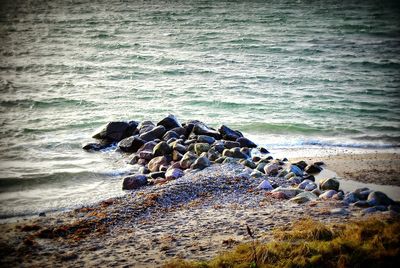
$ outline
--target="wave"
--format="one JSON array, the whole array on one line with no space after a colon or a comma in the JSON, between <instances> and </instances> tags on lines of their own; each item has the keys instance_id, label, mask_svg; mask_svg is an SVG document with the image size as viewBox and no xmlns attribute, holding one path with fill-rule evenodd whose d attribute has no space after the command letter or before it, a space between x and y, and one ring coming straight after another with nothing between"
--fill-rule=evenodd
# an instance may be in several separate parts
<instances>
[{"instance_id":1,"label":"wave","mask_svg":"<svg viewBox=\"0 0 400 268\"><path fill-rule=\"evenodd\" d=\"M19 99L15 100L0 100L0 106L9 108L13 107L28 108L43 108L54 107L54 106L58 107L81 106L92 107L93 105L92 101L71 99L61 98L50 98L52 99L42 100Z\"/></svg>"}]
</instances>

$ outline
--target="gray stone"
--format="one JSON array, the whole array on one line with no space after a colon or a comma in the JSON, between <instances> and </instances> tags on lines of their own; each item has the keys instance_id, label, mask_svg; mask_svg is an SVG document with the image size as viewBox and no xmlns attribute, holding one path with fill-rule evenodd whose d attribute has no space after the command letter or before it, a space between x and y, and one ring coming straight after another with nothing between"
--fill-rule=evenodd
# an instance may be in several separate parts
<instances>
[{"instance_id":1,"label":"gray stone","mask_svg":"<svg viewBox=\"0 0 400 268\"><path fill-rule=\"evenodd\" d=\"M350 214L350 211L344 208L335 208L330 210L330 214L335 215L346 215Z\"/></svg>"},{"instance_id":2,"label":"gray stone","mask_svg":"<svg viewBox=\"0 0 400 268\"><path fill-rule=\"evenodd\" d=\"M204 123L199 122L193 126L192 133L194 133L196 135L205 135L210 136L216 139L220 139L221 137L221 136L218 131L215 130L205 125Z\"/></svg>"},{"instance_id":3,"label":"gray stone","mask_svg":"<svg viewBox=\"0 0 400 268\"><path fill-rule=\"evenodd\" d=\"M207 151L211 148L210 144L206 143L197 143L194 145L194 149L197 155L199 155L204 152L209 152Z\"/></svg>"},{"instance_id":4,"label":"gray stone","mask_svg":"<svg viewBox=\"0 0 400 268\"><path fill-rule=\"evenodd\" d=\"M227 140L234 141L241 137L243 137L242 133L241 133L238 131L233 130L228 127L224 125L221 125L218 129L218 130L221 135L223 139Z\"/></svg>"},{"instance_id":5,"label":"gray stone","mask_svg":"<svg viewBox=\"0 0 400 268\"><path fill-rule=\"evenodd\" d=\"M239 142L240 146L240 147L255 148L258 146L255 143L248 139L244 137L241 137L237 139L236 142Z\"/></svg>"},{"instance_id":6,"label":"gray stone","mask_svg":"<svg viewBox=\"0 0 400 268\"><path fill-rule=\"evenodd\" d=\"M327 190L320 195L319 196L320 199L326 199L324 200L330 199L338 192L334 190Z\"/></svg>"},{"instance_id":7,"label":"gray stone","mask_svg":"<svg viewBox=\"0 0 400 268\"><path fill-rule=\"evenodd\" d=\"M299 194L303 192L303 190L294 188L288 188L280 186L275 189L271 191L274 192L281 192L285 194L288 198L292 198Z\"/></svg>"},{"instance_id":8,"label":"gray stone","mask_svg":"<svg viewBox=\"0 0 400 268\"><path fill-rule=\"evenodd\" d=\"M180 135L175 132L171 130L168 131L163 135L162 140L167 141L171 140L172 139L177 139L175 140L179 139L179 137Z\"/></svg>"},{"instance_id":9,"label":"gray stone","mask_svg":"<svg viewBox=\"0 0 400 268\"><path fill-rule=\"evenodd\" d=\"M317 185L313 182L308 184L307 184L304 189L304 190L308 191L312 191L316 189L317 189Z\"/></svg>"},{"instance_id":10,"label":"gray stone","mask_svg":"<svg viewBox=\"0 0 400 268\"><path fill-rule=\"evenodd\" d=\"M267 174L269 176L276 176L278 174L280 166L274 163L270 164L269 164L264 167L265 174Z\"/></svg>"},{"instance_id":11,"label":"gray stone","mask_svg":"<svg viewBox=\"0 0 400 268\"><path fill-rule=\"evenodd\" d=\"M166 131L165 127L163 126L158 126L151 129L151 130L144 133L139 136L142 139L146 141L151 141L157 139L161 139L165 133Z\"/></svg>"},{"instance_id":12,"label":"gray stone","mask_svg":"<svg viewBox=\"0 0 400 268\"><path fill-rule=\"evenodd\" d=\"M268 180L264 180L257 186L258 189L269 190L267 191L273 190L273 188Z\"/></svg>"},{"instance_id":13,"label":"gray stone","mask_svg":"<svg viewBox=\"0 0 400 268\"><path fill-rule=\"evenodd\" d=\"M153 172L149 174L150 178L154 179L159 178L165 178L166 173L163 171L156 171L158 172Z\"/></svg>"},{"instance_id":14,"label":"gray stone","mask_svg":"<svg viewBox=\"0 0 400 268\"><path fill-rule=\"evenodd\" d=\"M168 159L164 156L159 156L154 158L148 163L148 167L151 172L154 172L159 171L161 166L163 165L167 165L168 163Z\"/></svg>"},{"instance_id":15,"label":"gray stone","mask_svg":"<svg viewBox=\"0 0 400 268\"><path fill-rule=\"evenodd\" d=\"M351 204L356 202L360 200L358 199L357 195L354 192L351 192L347 193L344 197L343 202L346 204Z\"/></svg>"},{"instance_id":16,"label":"gray stone","mask_svg":"<svg viewBox=\"0 0 400 268\"><path fill-rule=\"evenodd\" d=\"M212 136L203 135L199 135L197 138L197 142L201 143L205 143L212 144L215 142L215 138L211 137Z\"/></svg>"},{"instance_id":17,"label":"gray stone","mask_svg":"<svg viewBox=\"0 0 400 268\"><path fill-rule=\"evenodd\" d=\"M231 149L236 147L240 147L240 143L235 141L228 141L224 140L223 142L223 146L228 149Z\"/></svg>"},{"instance_id":18,"label":"gray stone","mask_svg":"<svg viewBox=\"0 0 400 268\"><path fill-rule=\"evenodd\" d=\"M300 193L294 197L289 200L291 201L300 204L310 201L315 200L318 198L316 195L310 192L303 192L301 193Z\"/></svg>"},{"instance_id":19,"label":"gray stone","mask_svg":"<svg viewBox=\"0 0 400 268\"><path fill-rule=\"evenodd\" d=\"M118 144L119 149L125 152L129 152L132 153L138 151L138 149L144 145L145 143L146 142L142 139L136 136L131 136L120 141Z\"/></svg>"}]
</instances>

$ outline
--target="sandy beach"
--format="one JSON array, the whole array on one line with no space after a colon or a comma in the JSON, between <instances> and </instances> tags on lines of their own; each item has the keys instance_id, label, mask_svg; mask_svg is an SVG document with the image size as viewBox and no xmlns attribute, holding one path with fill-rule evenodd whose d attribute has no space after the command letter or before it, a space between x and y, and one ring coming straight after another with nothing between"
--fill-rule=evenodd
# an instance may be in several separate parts
<instances>
[{"instance_id":1,"label":"sandy beach","mask_svg":"<svg viewBox=\"0 0 400 268\"><path fill-rule=\"evenodd\" d=\"M323 222L343 222L354 219L366 217L361 214L361 207L347 206L343 212L340 200L317 200L301 204L296 204L287 200L276 199L263 190L255 189L263 178L251 178L241 165L214 165L202 171L190 173L179 179L163 185L146 187L132 192L121 198L106 200L93 207L87 207L68 212L50 214L44 217L36 217L0 225L2 235L0 244L2 255L1 261L4 266L74 267L81 266L153 267L160 266L167 260L174 258L182 258L192 260L206 260L225 250L232 248L238 243L251 240L246 231L246 225L250 226L260 241L268 240L271 228L288 225L299 219L310 218ZM324 161L326 166L343 176L350 173L353 179L367 178L367 182L399 184L395 174L399 175L398 154L342 155L311 159L305 161ZM390 211L373 213L380 215L393 215Z\"/></svg>"}]
</instances>

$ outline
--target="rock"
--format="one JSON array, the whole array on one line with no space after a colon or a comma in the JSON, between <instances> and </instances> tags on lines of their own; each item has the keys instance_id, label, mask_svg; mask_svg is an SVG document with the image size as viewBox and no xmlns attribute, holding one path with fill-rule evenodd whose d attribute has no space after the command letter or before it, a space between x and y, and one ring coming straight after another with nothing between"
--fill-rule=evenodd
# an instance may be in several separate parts
<instances>
[{"instance_id":1,"label":"rock","mask_svg":"<svg viewBox=\"0 0 400 268\"><path fill-rule=\"evenodd\" d=\"M177 179L183 176L184 174L184 173L181 169L175 168L171 168L173 169L168 169L166 173L165 174L166 179L172 180Z\"/></svg>"},{"instance_id":2,"label":"rock","mask_svg":"<svg viewBox=\"0 0 400 268\"><path fill-rule=\"evenodd\" d=\"M225 157L225 158L222 163L223 164L237 164L238 162L238 158L229 157Z\"/></svg>"},{"instance_id":3,"label":"rock","mask_svg":"<svg viewBox=\"0 0 400 268\"><path fill-rule=\"evenodd\" d=\"M171 114L169 115L157 123L157 126L163 126L166 130L170 130L174 128L181 127L182 127L178 120L174 115Z\"/></svg>"},{"instance_id":4,"label":"rock","mask_svg":"<svg viewBox=\"0 0 400 268\"><path fill-rule=\"evenodd\" d=\"M255 143L248 139L244 137L241 137L237 139L236 142L239 142L241 148L242 147L255 148L258 146Z\"/></svg>"},{"instance_id":5,"label":"rock","mask_svg":"<svg viewBox=\"0 0 400 268\"><path fill-rule=\"evenodd\" d=\"M207 158L211 161L214 161L220 157L220 155L214 148L210 148L210 149L207 154Z\"/></svg>"},{"instance_id":6,"label":"rock","mask_svg":"<svg viewBox=\"0 0 400 268\"><path fill-rule=\"evenodd\" d=\"M196 161L197 157L194 153L190 152L186 152L183 156L180 162L182 169L186 169L190 168L191 165Z\"/></svg>"},{"instance_id":7,"label":"rock","mask_svg":"<svg viewBox=\"0 0 400 268\"><path fill-rule=\"evenodd\" d=\"M218 129L218 130L221 135L223 139L232 141L236 141L238 138L243 137L242 133L238 132L240 131L235 131L231 129L225 125L221 125Z\"/></svg>"},{"instance_id":8,"label":"rock","mask_svg":"<svg viewBox=\"0 0 400 268\"><path fill-rule=\"evenodd\" d=\"M343 200L344 196L344 193L341 191L340 191L331 197L333 198L331 199L339 200Z\"/></svg>"},{"instance_id":9,"label":"rock","mask_svg":"<svg viewBox=\"0 0 400 268\"><path fill-rule=\"evenodd\" d=\"M276 176L278 174L280 166L274 163L270 164L269 164L264 167L264 172L269 176Z\"/></svg>"},{"instance_id":10,"label":"rock","mask_svg":"<svg viewBox=\"0 0 400 268\"><path fill-rule=\"evenodd\" d=\"M214 163L218 163L221 164L225 161L226 157L222 157L222 156L218 158L214 161Z\"/></svg>"},{"instance_id":11,"label":"rock","mask_svg":"<svg viewBox=\"0 0 400 268\"><path fill-rule=\"evenodd\" d=\"M180 136L183 136L181 135L185 136L186 134L186 129L183 127L176 127L172 129L169 131L174 131L176 133ZM186 137L185 138L186 140Z\"/></svg>"},{"instance_id":12,"label":"rock","mask_svg":"<svg viewBox=\"0 0 400 268\"><path fill-rule=\"evenodd\" d=\"M299 189L305 189L305 187L309 184L313 183L312 181L308 180L303 180L298 186Z\"/></svg>"},{"instance_id":13,"label":"rock","mask_svg":"<svg viewBox=\"0 0 400 268\"><path fill-rule=\"evenodd\" d=\"M277 177L283 178L284 177L288 174L288 171L286 170L282 170L278 173Z\"/></svg>"},{"instance_id":14,"label":"rock","mask_svg":"<svg viewBox=\"0 0 400 268\"><path fill-rule=\"evenodd\" d=\"M150 172L150 171L147 167L143 166L141 167L140 167L138 172L141 174L149 174Z\"/></svg>"},{"instance_id":15,"label":"rock","mask_svg":"<svg viewBox=\"0 0 400 268\"><path fill-rule=\"evenodd\" d=\"M173 150L172 153L172 160L175 161L180 161L182 159L183 155L177 151L175 150Z\"/></svg>"},{"instance_id":16,"label":"rock","mask_svg":"<svg viewBox=\"0 0 400 268\"><path fill-rule=\"evenodd\" d=\"M163 165L167 165L168 163L168 159L164 156L159 156L154 158L148 163L148 167L151 172L154 172L159 171L161 166Z\"/></svg>"},{"instance_id":17,"label":"rock","mask_svg":"<svg viewBox=\"0 0 400 268\"><path fill-rule=\"evenodd\" d=\"M158 126L144 133L139 136L140 138L146 141L151 141L157 139L161 139L166 132L166 130L164 126Z\"/></svg>"},{"instance_id":18,"label":"rock","mask_svg":"<svg viewBox=\"0 0 400 268\"><path fill-rule=\"evenodd\" d=\"M154 157L166 155L170 154L172 151L172 150L168 144L164 141L163 141L159 143L153 148L153 153Z\"/></svg>"},{"instance_id":19,"label":"rock","mask_svg":"<svg viewBox=\"0 0 400 268\"><path fill-rule=\"evenodd\" d=\"M303 192L301 189L291 188L287 188L280 186L279 187L271 191L274 192L281 192L285 194L288 198L292 198L299 194Z\"/></svg>"},{"instance_id":20,"label":"rock","mask_svg":"<svg viewBox=\"0 0 400 268\"><path fill-rule=\"evenodd\" d=\"M317 188L311 191L311 192L316 195L319 196L323 193Z\"/></svg>"},{"instance_id":21,"label":"rock","mask_svg":"<svg viewBox=\"0 0 400 268\"><path fill-rule=\"evenodd\" d=\"M133 165L137 164L139 159L139 156L137 155L131 155L129 159L128 160L128 164Z\"/></svg>"},{"instance_id":22,"label":"rock","mask_svg":"<svg viewBox=\"0 0 400 268\"><path fill-rule=\"evenodd\" d=\"M346 194L343 199L343 202L348 205L349 204L354 203L360 200L358 199L357 195L354 192L350 192Z\"/></svg>"},{"instance_id":23,"label":"rock","mask_svg":"<svg viewBox=\"0 0 400 268\"><path fill-rule=\"evenodd\" d=\"M273 190L273 188L268 180L264 180L257 186L258 189L269 190L267 191Z\"/></svg>"},{"instance_id":24,"label":"rock","mask_svg":"<svg viewBox=\"0 0 400 268\"><path fill-rule=\"evenodd\" d=\"M195 124L192 131L195 135L205 135L210 136L216 139L220 139L221 137L218 131L214 130L215 129L210 128L203 123L199 122L200 123Z\"/></svg>"},{"instance_id":25,"label":"rock","mask_svg":"<svg viewBox=\"0 0 400 268\"><path fill-rule=\"evenodd\" d=\"M365 187L361 188L359 188L354 191L355 195L356 193L357 198L361 199L362 200L367 200L368 196L370 192L369 188Z\"/></svg>"},{"instance_id":26,"label":"rock","mask_svg":"<svg viewBox=\"0 0 400 268\"><path fill-rule=\"evenodd\" d=\"M250 168L251 169L257 168L256 167L256 166L254 162L248 159L243 159L241 160L240 160L242 165L243 165Z\"/></svg>"},{"instance_id":27,"label":"rock","mask_svg":"<svg viewBox=\"0 0 400 268\"><path fill-rule=\"evenodd\" d=\"M346 215L350 214L350 211L346 209L342 208L333 208L335 209L331 209L330 212L331 215Z\"/></svg>"},{"instance_id":28,"label":"rock","mask_svg":"<svg viewBox=\"0 0 400 268\"><path fill-rule=\"evenodd\" d=\"M194 149L197 155L199 155L204 152L208 152L208 150L212 147L207 143L197 143L194 145Z\"/></svg>"},{"instance_id":29,"label":"rock","mask_svg":"<svg viewBox=\"0 0 400 268\"><path fill-rule=\"evenodd\" d=\"M222 154L223 156L237 158L242 159L246 159L247 157L246 155L241 152L239 147L235 147L237 148L229 149L225 149Z\"/></svg>"},{"instance_id":30,"label":"rock","mask_svg":"<svg viewBox=\"0 0 400 268\"><path fill-rule=\"evenodd\" d=\"M303 171L296 165L292 164L290 167L290 172L292 172L297 176L303 176Z\"/></svg>"},{"instance_id":31,"label":"rock","mask_svg":"<svg viewBox=\"0 0 400 268\"><path fill-rule=\"evenodd\" d=\"M261 172L257 170L255 170L251 172L250 176L255 178L259 178L264 176L265 175Z\"/></svg>"},{"instance_id":32,"label":"rock","mask_svg":"<svg viewBox=\"0 0 400 268\"><path fill-rule=\"evenodd\" d=\"M155 127L155 124L153 122L149 121L142 121L138 126L139 131L139 135L140 135L151 130Z\"/></svg>"},{"instance_id":33,"label":"rock","mask_svg":"<svg viewBox=\"0 0 400 268\"><path fill-rule=\"evenodd\" d=\"M176 143L172 145L172 149L177 151L182 154L186 153L186 146L183 145L178 143Z\"/></svg>"},{"instance_id":34,"label":"rock","mask_svg":"<svg viewBox=\"0 0 400 268\"><path fill-rule=\"evenodd\" d=\"M171 130L168 131L163 135L162 140L167 141L171 140L172 139L177 139L175 140L179 139L180 135L175 132Z\"/></svg>"},{"instance_id":35,"label":"rock","mask_svg":"<svg viewBox=\"0 0 400 268\"><path fill-rule=\"evenodd\" d=\"M379 191L373 191L368 195L367 202L372 206L381 205L388 206L394 204L394 201L391 199L385 194Z\"/></svg>"},{"instance_id":36,"label":"rock","mask_svg":"<svg viewBox=\"0 0 400 268\"><path fill-rule=\"evenodd\" d=\"M145 141L140 138L137 136L131 136L120 141L118 144L119 149L125 152L129 152L131 153L135 152L145 144Z\"/></svg>"},{"instance_id":37,"label":"rock","mask_svg":"<svg viewBox=\"0 0 400 268\"><path fill-rule=\"evenodd\" d=\"M296 185L301 183L302 179L301 177L293 177L291 178L287 181L291 183L291 185Z\"/></svg>"},{"instance_id":38,"label":"rock","mask_svg":"<svg viewBox=\"0 0 400 268\"><path fill-rule=\"evenodd\" d=\"M394 205L389 205L388 208L389 211L393 211L397 213L400 213L400 205L392 204Z\"/></svg>"},{"instance_id":39,"label":"rock","mask_svg":"<svg viewBox=\"0 0 400 268\"><path fill-rule=\"evenodd\" d=\"M288 199L288 198L285 194L284 192L271 192L270 196L277 199Z\"/></svg>"},{"instance_id":40,"label":"rock","mask_svg":"<svg viewBox=\"0 0 400 268\"><path fill-rule=\"evenodd\" d=\"M149 161L150 160L154 157L153 154L153 152L149 151L141 151L138 153L137 154L138 157Z\"/></svg>"},{"instance_id":41,"label":"rock","mask_svg":"<svg viewBox=\"0 0 400 268\"><path fill-rule=\"evenodd\" d=\"M109 143L88 143L82 146L83 151L84 150L89 151L99 151L108 147L112 144Z\"/></svg>"},{"instance_id":42,"label":"rock","mask_svg":"<svg viewBox=\"0 0 400 268\"><path fill-rule=\"evenodd\" d=\"M264 169L267 164L267 163L262 162L258 164L256 168L256 170L257 170L265 174L265 173Z\"/></svg>"},{"instance_id":43,"label":"rock","mask_svg":"<svg viewBox=\"0 0 400 268\"><path fill-rule=\"evenodd\" d=\"M235 141L229 141L223 140L222 143L223 141L223 146L228 149L231 149L236 147L240 147L240 143Z\"/></svg>"},{"instance_id":44,"label":"rock","mask_svg":"<svg viewBox=\"0 0 400 268\"><path fill-rule=\"evenodd\" d=\"M290 199L290 201L300 204L310 201L315 200L318 198L317 196L310 192L303 192L301 193L300 193L296 196Z\"/></svg>"},{"instance_id":45,"label":"rock","mask_svg":"<svg viewBox=\"0 0 400 268\"><path fill-rule=\"evenodd\" d=\"M368 207L371 205L366 201L361 200L356 202L353 204L353 205L357 207Z\"/></svg>"},{"instance_id":46,"label":"rock","mask_svg":"<svg viewBox=\"0 0 400 268\"><path fill-rule=\"evenodd\" d=\"M93 138L98 139L106 140L114 142L118 142L127 137L133 134L133 133L136 129L138 125L138 123L134 121L133 121L129 123L125 122L110 122L102 127L92 136Z\"/></svg>"},{"instance_id":47,"label":"rock","mask_svg":"<svg viewBox=\"0 0 400 268\"><path fill-rule=\"evenodd\" d=\"M291 178L296 176L297 175L293 172L291 172L287 173L284 177L287 181L288 180Z\"/></svg>"},{"instance_id":48,"label":"rock","mask_svg":"<svg viewBox=\"0 0 400 268\"><path fill-rule=\"evenodd\" d=\"M250 149L246 147L243 147L238 150L243 153L245 155L246 155L247 158L250 158L251 154L251 153ZM233 149L236 150L238 149Z\"/></svg>"},{"instance_id":49,"label":"rock","mask_svg":"<svg viewBox=\"0 0 400 268\"><path fill-rule=\"evenodd\" d=\"M266 149L267 148L262 147L259 148L260 153L265 154L271 153Z\"/></svg>"},{"instance_id":50,"label":"rock","mask_svg":"<svg viewBox=\"0 0 400 268\"><path fill-rule=\"evenodd\" d=\"M257 162L261 160L261 157L257 156L253 156L252 159L253 162Z\"/></svg>"},{"instance_id":51,"label":"rock","mask_svg":"<svg viewBox=\"0 0 400 268\"><path fill-rule=\"evenodd\" d=\"M331 199L336 193L337 195L337 191L333 190L327 190L320 195L319 196L320 199L325 199L323 200Z\"/></svg>"},{"instance_id":52,"label":"rock","mask_svg":"<svg viewBox=\"0 0 400 268\"><path fill-rule=\"evenodd\" d=\"M320 189L323 190L333 190L338 191L339 189L339 181L338 181L334 178L330 178L320 181Z\"/></svg>"},{"instance_id":53,"label":"rock","mask_svg":"<svg viewBox=\"0 0 400 268\"><path fill-rule=\"evenodd\" d=\"M361 213L362 215L374 213L378 211L376 208L377 207L368 207L370 208L366 208L361 211Z\"/></svg>"},{"instance_id":54,"label":"rock","mask_svg":"<svg viewBox=\"0 0 400 268\"><path fill-rule=\"evenodd\" d=\"M158 172L153 172L148 175L153 179L160 178L165 178L166 174L166 172L162 171L156 171Z\"/></svg>"},{"instance_id":55,"label":"rock","mask_svg":"<svg viewBox=\"0 0 400 268\"><path fill-rule=\"evenodd\" d=\"M315 182L315 177L312 175L305 175L307 176L303 176L304 181L305 179L310 180L314 182Z\"/></svg>"},{"instance_id":56,"label":"rock","mask_svg":"<svg viewBox=\"0 0 400 268\"><path fill-rule=\"evenodd\" d=\"M210 166L211 164L208 158L204 156L202 156L198 158L191 166L192 169L199 169L201 170L205 168Z\"/></svg>"},{"instance_id":57,"label":"rock","mask_svg":"<svg viewBox=\"0 0 400 268\"><path fill-rule=\"evenodd\" d=\"M307 164L305 161L300 161L292 164L297 166L302 170L304 170L306 168Z\"/></svg>"},{"instance_id":58,"label":"rock","mask_svg":"<svg viewBox=\"0 0 400 268\"><path fill-rule=\"evenodd\" d=\"M306 191L312 191L316 189L317 189L317 185L313 182L308 184L307 184L304 189Z\"/></svg>"},{"instance_id":59,"label":"rock","mask_svg":"<svg viewBox=\"0 0 400 268\"><path fill-rule=\"evenodd\" d=\"M213 144L212 148L214 148L218 153L222 153L225 148L223 143L218 141L217 142Z\"/></svg>"},{"instance_id":60,"label":"rock","mask_svg":"<svg viewBox=\"0 0 400 268\"><path fill-rule=\"evenodd\" d=\"M314 162L314 165L321 166L325 165L325 163L321 161L316 161L318 162Z\"/></svg>"},{"instance_id":61,"label":"rock","mask_svg":"<svg viewBox=\"0 0 400 268\"><path fill-rule=\"evenodd\" d=\"M201 143L205 143L212 144L215 142L215 138L211 137L212 136L203 135L199 135L197 138L197 142Z\"/></svg>"},{"instance_id":62,"label":"rock","mask_svg":"<svg viewBox=\"0 0 400 268\"><path fill-rule=\"evenodd\" d=\"M158 142L151 141L147 142L138 149L137 152L138 153L142 151L148 151L152 152L154 147L158 144L156 143Z\"/></svg>"},{"instance_id":63,"label":"rock","mask_svg":"<svg viewBox=\"0 0 400 268\"><path fill-rule=\"evenodd\" d=\"M147 183L147 177L144 175L132 175L134 176L125 177L123 181L123 184L122 189L125 190L131 190L139 188L146 185Z\"/></svg>"},{"instance_id":64,"label":"rock","mask_svg":"<svg viewBox=\"0 0 400 268\"><path fill-rule=\"evenodd\" d=\"M316 165L308 165L305 169L305 171L309 174L316 174L321 172L322 170L322 168L320 166Z\"/></svg>"}]
</instances>

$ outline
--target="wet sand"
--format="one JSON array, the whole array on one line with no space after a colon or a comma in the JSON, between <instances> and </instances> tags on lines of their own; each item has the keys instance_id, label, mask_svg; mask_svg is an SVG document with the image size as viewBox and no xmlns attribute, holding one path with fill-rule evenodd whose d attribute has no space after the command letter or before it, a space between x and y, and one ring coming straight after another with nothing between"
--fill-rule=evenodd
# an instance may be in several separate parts
<instances>
[{"instance_id":1,"label":"wet sand","mask_svg":"<svg viewBox=\"0 0 400 268\"><path fill-rule=\"evenodd\" d=\"M104 201L95 206L62 213L56 213L41 217L0 225L0 238L1 266L79 267L79 266L154 267L161 266L164 261L173 258L181 258L197 260L209 259L219 252L232 248L238 243L251 240L246 231L247 224L253 231L260 241L269 239L269 232L273 227L285 226L299 219L310 218L325 222L344 222L352 219L365 217L360 213L361 209L353 206L346 206L343 214L334 209L343 207L340 201L311 201L304 204L296 204L290 201L272 198L266 191L255 189L264 178L252 178L241 165L214 165L202 171L190 173L179 179L163 185L146 187L130 193L123 197ZM369 166L370 170L369 180L376 183L393 181L393 173L398 172L396 165L400 157L396 154L370 154L368 155L343 155L309 159L302 158L307 161L321 160L325 162L326 166L340 174L366 174ZM288 183L279 178L271 179L282 186ZM373 213L387 216L389 211ZM395 171L383 173L388 167Z\"/></svg>"}]
</instances>

